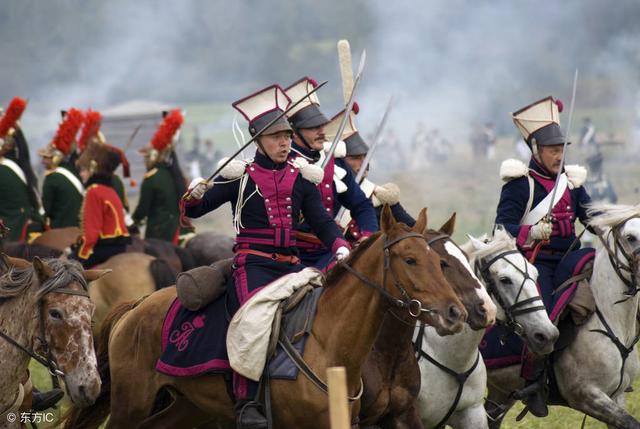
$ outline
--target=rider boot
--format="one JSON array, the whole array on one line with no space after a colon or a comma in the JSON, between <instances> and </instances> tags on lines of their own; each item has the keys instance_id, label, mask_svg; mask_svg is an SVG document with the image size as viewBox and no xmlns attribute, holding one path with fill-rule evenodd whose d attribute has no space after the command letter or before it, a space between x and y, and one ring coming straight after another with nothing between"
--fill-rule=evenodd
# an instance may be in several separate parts
<instances>
[{"instance_id":1,"label":"rider boot","mask_svg":"<svg viewBox=\"0 0 640 429\"><path fill-rule=\"evenodd\" d=\"M237 399L235 408L236 414L236 425L237 429L266 429L268 426L268 422L262 410L262 405L254 398L258 398L258 392L259 384L240 375L234 372L233 377L233 386L234 394Z\"/></svg>"},{"instance_id":2,"label":"rider boot","mask_svg":"<svg viewBox=\"0 0 640 429\"><path fill-rule=\"evenodd\" d=\"M523 364L521 376L525 379L527 385L522 389L514 392L513 399L522 400L525 404L527 409L536 417L546 417L548 413L547 401L548 393L545 368L546 362L546 357L537 356L531 353L528 353Z\"/></svg>"},{"instance_id":3,"label":"rider boot","mask_svg":"<svg viewBox=\"0 0 640 429\"><path fill-rule=\"evenodd\" d=\"M49 391L45 392L41 392L34 388L33 387L32 398L32 404L31 409L34 411L43 411L48 409L52 407L60 401L64 397L64 392L59 388L55 388Z\"/></svg>"}]
</instances>

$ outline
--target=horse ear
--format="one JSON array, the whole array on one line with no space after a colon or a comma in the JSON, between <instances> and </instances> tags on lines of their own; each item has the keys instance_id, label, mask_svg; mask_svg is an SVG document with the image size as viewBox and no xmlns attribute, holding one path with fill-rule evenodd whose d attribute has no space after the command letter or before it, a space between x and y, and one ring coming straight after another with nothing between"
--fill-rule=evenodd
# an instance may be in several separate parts
<instances>
[{"instance_id":1,"label":"horse ear","mask_svg":"<svg viewBox=\"0 0 640 429\"><path fill-rule=\"evenodd\" d=\"M83 276L87 283L89 283L96 280L109 273L113 271L110 269L93 269L91 270L87 270L83 271Z\"/></svg>"},{"instance_id":2,"label":"horse ear","mask_svg":"<svg viewBox=\"0 0 640 429\"><path fill-rule=\"evenodd\" d=\"M453 213L447 222L443 225L442 224L441 228L438 230L450 236L453 235L454 230L455 228L456 216L456 212L453 212Z\"/></svg>"},{"instance_id":3,"label":"horse ear","mask_svg":"<svg viewBox=\"0 0 640 429\"><path fill-rule=\"evenodd\" d=\"M2 253L0 253L0 275L2 275L9 271L9 270L13 264L12 264L10 259L6 254Z\"/></svg>"},{"instance_id":4,"label":"horse ear","mask_svg":"<svg viewBox=\"0 0 640 429\"><path fill-rule=\"evenodd\" d=\"M413 231L423 235L426 231L427 223L427 208L422 208L418 216L418 218L413 228L412 229Z\"/></svg>"},{"instance_id":5,"label":"horse ear","mask_svg":"<svg viewBox=\"0 0 640 429\"><path fill-rule=\"evenodd\" d=\"M41 284L45 282L53 276L53 272L46 262L45 262L36 256L33 259L32 263L35 271Z\"/></svg>"},{"instance_id":6,"label":"horse ear","mask_svg":"<svg viewBox=\"0 0 640 429\"><path fill-rule=\"evenodd\" d=\"M381 215L380 221L380 225L381 229L384 233L388 233L397 223L390 208L389 204L384 204Z\"/></svg>"},{"instance_id":7,"label":"horse ear","mask_svg":"<svg viewBox=\"0 0 640 429\"><path fill-rule=\"evenodd\" d=\"M479 250L484 248L488 245L486 244L480 240L468 234L467 235L474 250Z\"/></svg>"}]
</instances>

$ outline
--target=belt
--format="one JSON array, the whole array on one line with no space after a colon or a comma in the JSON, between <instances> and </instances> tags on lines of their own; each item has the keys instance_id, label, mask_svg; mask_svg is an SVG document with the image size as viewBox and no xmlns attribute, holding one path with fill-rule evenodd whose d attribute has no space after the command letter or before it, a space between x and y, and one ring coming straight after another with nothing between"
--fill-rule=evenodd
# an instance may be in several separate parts
<instances>
[{"instance_id":1,"label":"belt","mask_svg":"<svg viewBox=\"0 0 640 429\"><path fill-rule=\"evenodd\" d=\"M299 257L292 255L286 255L275 253L271 253L263 252L251 249L238 249L235 253L242 254L250 254L270 259L277 262L285 262L289 263L293 265L300 263Z\"/></svg>"},{"instance_id":2,"label":"belt","mask_svg":"<svg viewBox=\"0 0 640 429\"><path fill-rule=\"evenodd\" d=\"M303 241L315 244L323 245L323 244L320 240L315 234L311 233L307 233L299 231L296 231L295 234L297 240Z\"/></svg>"}]
</instances>

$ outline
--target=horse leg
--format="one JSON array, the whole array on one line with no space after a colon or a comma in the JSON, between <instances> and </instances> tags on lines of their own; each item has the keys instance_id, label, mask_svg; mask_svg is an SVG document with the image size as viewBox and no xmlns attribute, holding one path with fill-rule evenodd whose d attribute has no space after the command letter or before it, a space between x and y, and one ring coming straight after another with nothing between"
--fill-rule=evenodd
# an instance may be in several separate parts
<instances>
[{"instance_id":1,"label":"horse leg","mask_svg":"<svg viewBox=\"0 0 640 429\"><path fill-rule=\"evenodd\" d=\"M515 400L511 399L506 392L500 391L492 386L490 386L484 406L488 422L489 428L494 429L500 428L502 421L509 410L515 404Z\"/></svg>"},{"instance_id":2,"label":"horse leg","mask_svg":"<svg viewBox=\"0 0 640 429\"><path fill-rule=\"evenodd\" d=\"M117 384L112 381L111 402L111 413L107 424L106 429L121 429L136 427L148 416L152 413L155 400L159 387L155 386L153 382L149 383L151 385L143 389L133 389L131 384L136 382L129 380L125 383Z\"/></svg>"},{"instance_id":3,"label":"horse leg","mask_svg":"<svg viewBox=\"0 0 640 429\"><path fill-rule=\"evenodd\" d=\"M613 427L621 429L640 429L640 422L625 411L624 404L624 399L619 399L613 400L602 391L591 386L588 386L575 393L568 402L571 407L599 420Z\"/></svg>"},{"instance_id":4,"label":"horse leg","mask_svg":"<svg viewBox=\"0 0 640 429\"><path fill-rule=\"evenodd\" d=\"M480 403L466 409L454 412L447 422L448 425L455 429L487 429L489 428L487 416L484 406Z\"/></svg>"},{"instance_id":5,"label":"horse leg","mask_svg":"<svg viewBox=\"0 0 640 429\"><path fill-rule=\"evenodd\" d=\"M405 411L401 414L393 418L393 425L389 427L396 429L423 429L424 427L417 409L415 402Z\"/></svg>"},{"instance_id":6,"label":"horse leg","mask_svg":"<svg viewBox=\"0 0 640 429\"><path fill-rule=\"evenodd\" d=\"M194 405L178 392L171 391L171 395L173 400L167 407L143 420L138 427L140 429L170 429L178 427L195 427L210 420L212 418Z\"/></svg>"}]
</instances>

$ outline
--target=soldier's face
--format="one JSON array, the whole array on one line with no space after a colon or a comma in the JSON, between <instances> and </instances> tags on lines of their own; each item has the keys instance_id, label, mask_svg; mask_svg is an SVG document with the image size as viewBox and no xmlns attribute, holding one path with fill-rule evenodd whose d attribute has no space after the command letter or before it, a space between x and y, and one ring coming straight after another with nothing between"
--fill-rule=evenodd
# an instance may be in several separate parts
<instances>
[{"instance_id":1,"label":"soldier's face","mask_svg":"<svg viewBox=\"0 0 640 429\"><path fill-rule=\"evenodd\" d=\"M87 183L91 175L89 169L84 168L80 168L79 173L81 179L83 183Z\"/></svg>"},{"instance_id":2,"label":"soldier's face","mask_svg":"<svg viewBox=\"0 0 640 429\"><path fill-rule=\"evenodd\" d=\"M44 156L42 159L42 164L45 168L46 169L51 169L53 165L53 157L48 156Z\"/></svg>"},{"instance_id":3,"label":"soldier's face","mask_svg":"<svg viewBox=\"0 0 640 429\"><path fill-rule=\"evenodd\" d=\"M290 152L291 142L291 131L281 131L276 133L268 135L262 135L259 139L262 147L259 146L259 151L264 153L266 155L273 161L277 163L282 163L286 161Z\"/></svg>"},{"instance_id":4,"label":"soldier's face","mask_svg":"<svg viewBox=\"0 0 640 429\"><path fill-rule=\"evenodd\" d=\"M365 155L358 155L354 156L347 156L344 158L347 163L356 174L359 172L362 166L363 160L364 162Z\"/></svg>"},{"instance_id":5,"label":"soldier's face","mask_svg":"<svg viewBox=\"0 0 640 429\"><path fill-rule=\"evenodd\" d=\"M323 149L323 145L326 139L324 131L324 126L320 126L313 128L299 129L298 132L303 137L305 142L309 145L312 150L319 151ZM306 145L301 141L300 137L296 134L294 134L294 141L300 146L305 147Z\"/></svg>"},{"instance_id":6,"label":"soldier's face","mask_svg":"<svg viewBox=\"0 0 640 429\"><path fill-rule=\"evenodd\" d=\"M539 146L539 154L541 162L546 169L552 174L556 175L560 172L560 168L563 154L563 145L554 145L552 146Z\"/></svg>"}]
</instances>

